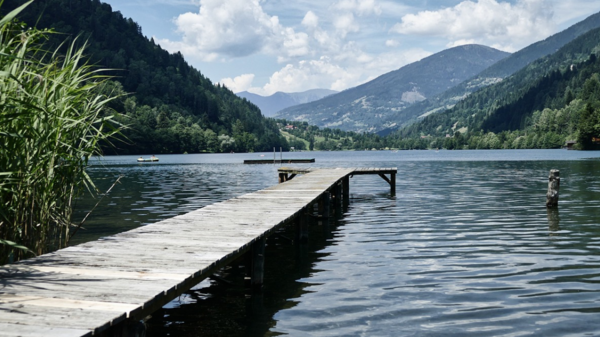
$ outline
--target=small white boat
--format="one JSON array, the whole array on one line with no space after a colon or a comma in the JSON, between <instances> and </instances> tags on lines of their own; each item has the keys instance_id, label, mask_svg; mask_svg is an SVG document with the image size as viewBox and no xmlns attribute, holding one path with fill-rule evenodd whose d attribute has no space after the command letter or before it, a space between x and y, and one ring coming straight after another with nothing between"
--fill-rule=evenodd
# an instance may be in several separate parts
<instances>
[{"instance_id":1,"label":"small white boat","mask_svg":"<svg viewBox=\"0 0 600 337\"><path fill-rule=\"evenodd\" d=\"M141 157L136 160L139 162L158 162L159 160L158 158L153 156L154 157L148 158L143 158Z\"/></svg>"}]
</instances>

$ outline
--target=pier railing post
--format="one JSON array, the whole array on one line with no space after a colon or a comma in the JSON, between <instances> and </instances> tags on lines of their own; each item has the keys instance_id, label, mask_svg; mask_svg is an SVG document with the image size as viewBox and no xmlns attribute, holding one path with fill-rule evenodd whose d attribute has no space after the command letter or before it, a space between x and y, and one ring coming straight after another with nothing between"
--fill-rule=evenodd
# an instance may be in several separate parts
<instances>
[{"instance_id":1,"label":"pier railing post","mask_svg":"<svg viewBox=\"0 0 600 337\"><path fill-rule=\"evenodd\" d=\"M555 169L551 169L549 174L549 178L547 194L546 206L549 208L554 208L558 207L559 194L560 182L560 171Z\"/></svg>"},{"instance_id":2,"label":"pier railing post","mask_svg":"<svg viewBox=\"0 0 600 337\"><path fill-rule=\"evenodd\" d=\"M263 285L264 281L264 270L265 254L266 238L262 237L252 244L251 253L251 287L254 289L261 289Z\"/></svg>"}]
</instances>

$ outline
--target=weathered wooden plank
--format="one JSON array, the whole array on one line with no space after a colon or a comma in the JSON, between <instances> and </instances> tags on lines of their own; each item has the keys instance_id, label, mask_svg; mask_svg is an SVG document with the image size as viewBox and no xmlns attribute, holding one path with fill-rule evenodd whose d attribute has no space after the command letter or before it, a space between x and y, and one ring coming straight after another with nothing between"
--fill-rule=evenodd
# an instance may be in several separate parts
<instances>
[{"instance_id":1,"label":"weathered wooden plank","mask_svg":"<svg viewBox=\"0 0 600 337\"><path fill-rule=\"evenodd\" d=\"M116 303L92 301L76 300L61 298L51 298L35 296L19 296L4 294L0 294L0 303L4 305L9 305L13 308L17 308L25 305L29 306L53 308L89 310L102 311L117 312L119 313L131 311L137 308L137 305L135 305L124 303Z\"/></svg>"},{"instance_id":2,"label":"weathered wooden plank","mask_svg":"<svg viewBox=\"0 0 600 337\"><path fill-rule=\"evenodd\" d=\"M98 326L116 324L126 319L125 314L115 320L115 313L111 311L75 308L66 308L53 306L31 305L27 303L16 303L14 304L2 303L3 309L0 313L0 324L14 324L43 326L45 329L52 328L63 328L83 330L89 330L89 326ZM5 331L0 331L1 336L5 335Z\"/></svg>"},{"instance_id":3,"label":"weathered wooden plank","mask_svg":"<svg viewBox=\"0 0 600 337\"><path fill-rule=\"evenodd\" d=\"M355 172L367 174L390 172L385 169L346 169L281 168L277 171L303 176L266 189L210 205L198 210L124 233L62 250L0 269L0 315L3 310L11 314L0 317L0 331L15 335L46 336L50 335L73 336L85 335L96 329L103 329L128 314L134 317L148 313L162 305L250 249L251 246L279 227L290 223L304 212L307 206L318 200L321 195ZM36 325L13 324L36 321Z\"/></svg>"},{"instance_id":4,"label":"weathered wooden plank","mask_svg":"<svg viewBox=\"0 0 600 337\"><path fill-rule=\"evenodd\" d=\"M160 273L136 272L114 271L103 269L96 269L78 268L59 266L60 267L42 266L33 266L29 267L21 265L14 265L1 269L15 269L21 271L27 270L45 273L57 273L73 275L88 276L98 276L110 278L133 279L143 279L148 280L165 279L181 281L190 276L188 274Z\"/></svg>"},{"instance_id":5,"label":"weathered wooden plank","mask_svg":"<svg viewBox=\"0 0 600 337\"><path fill-rule=\"evenodd\" d=\"M65 337L92 336L92 330L78 329L74 329L51 327L40 325L34 325L34 322L33 322L27 325L22 324L0 323L0 330L3 337L38 337L42 336L47 337Z\"/></svg>"}]
</instances>

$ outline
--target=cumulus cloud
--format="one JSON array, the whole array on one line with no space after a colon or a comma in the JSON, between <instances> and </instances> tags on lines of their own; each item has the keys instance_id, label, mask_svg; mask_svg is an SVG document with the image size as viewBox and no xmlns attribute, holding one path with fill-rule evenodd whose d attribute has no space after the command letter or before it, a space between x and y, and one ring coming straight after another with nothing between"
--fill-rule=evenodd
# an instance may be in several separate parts
<instances>
[{"instance_id":1,"label":"cumulus cloud","mask_svg":"<svg viewBox=\"0 0 600 337\"><path fill-rule=\"evenodd\" d=\"M467 42L474 42L488 45L508 51L514 51L549 35L554 31L553 12L547 1L541 0L519 0L514 4L492 0L479 0L476 2L464 1L453 7L441 9L436 11L423 11L416 14L409 14L402 17L401 22L392 27L391 32L409 35L434 36L446 38L449 42L447 46L452 46Z\"/></svg>"},{"instance_id":2,"label":"cumulus cloud","mask_svg":"<svg viewBox=\"0 0 600 337\"><path fill-rule=\"evenodd\" d=\"M319 23L319 19L317 15L313 12L312 11L308 11L305 15L301 23L306 27L314 29L318 27Z\"/></svg>"},{"instance_id":3,"label":"cumulus cloud","mask_svg":"<svg viewBox=\"0 0 600 337\"><path fill-rule=\"evenodd\" d=\"M158 42L170 51L178 50L185 54L197 56L206 61L212 61L220 57L232 58L248 56L259 52L276 50L290 57L304 55L307 51L307 35L303 33L297 33L291 28L282 26L277 16L270 16L264 12L258 0L201 0L199 13L190 12L179 15L174 21L178 31L182 36L182 41L159 40Z\"/></svg>"},{"instance_id":4,"label":"cumulus cloud","mask_svg":"<svg viewBox=\"0 0 600 337\"><path fill-rule=\"evenodd\" d=\"M355 32L359 32L359 27L355 20L353 13L347 13L343 14L337 14L333 22L334 26L339 34L340 34L342 38L345 38L348 33Z\"/></svg>"},{"instance_id":5,"label":"cumulus cloud","mask_svg":"<svg viewBox=\"0 0 600 337\"><path fill-rule=\"evenodd\" d=\"M268 83L262 87L254 87L247 90L257 94L268 96L277 91L290 92L298 92L316 88L324 88L341 91L373 79L383 74L424 58L432 54L421 49L410 49L403 51L385 53L373 56L353 50L359 56L346 59L340 58L336 59L324 56L314 60L305 60L294 63L290 63L274 73L270 78Z\"/></svg>"},{"instance_id":6,"label":"cumulus cloud","mask_svg":"<svg viewBox=\"0 0 600 337\"><path fill-rule=\"evenodd\" d=\"M382 11L380 5L374 0L341 0L333 5L334 8L340 10L356 13L358 15L367 15L371 14L380 15Z\"/></svg>"},{"instance_id":7,"label":"cumulus cloud","mask_svg":"<svg viewBox=\"0 0 600 337\"><path fill-rule=\"evenodd\" d=\"M217 67L225 67L236 59L254 55L269 55L260 59L261 61L250 65L254 68L239 76L222 78L219 82L235 92L248 91L263 95L270 95L277 91L296 92L316 88L327 88L335 90L345 90L425 57L432 53L419 48L401 50L392 47L383 52L383 46L394 47L405 45L401 38L386 38L390 24L379 20L394 20L401 16L397 11L407 9L392 1L380 0L337 0L329 2L310 0L303 2L286 2L286 11L264 0L195 0L200 6L198 12L179 15L173 21L182 39L178 41L154 39L170 51L180 51L188 58L213 63ZM266 65L261 62L269 59L277 60L279 65ZM368 48L371 40L377 41L377 47ZM290 7L296 11L289 16ZM282 20L277 16L271 13L280 13ZM256 83L259 77L262 83Z\"/></svg>"},{"instance_id":8,"label":"cumulus cloud","mask_svg":"<svg viewBox=\"0 0 600 337\"><path fill-rule=\"evenodd\" d=\"M255 75L253 74L243 74L234 78L224 78L219 81L222 85L225 85L229 89L235 93L245 91L251 88Z\"/></svg>"}]
</instances>

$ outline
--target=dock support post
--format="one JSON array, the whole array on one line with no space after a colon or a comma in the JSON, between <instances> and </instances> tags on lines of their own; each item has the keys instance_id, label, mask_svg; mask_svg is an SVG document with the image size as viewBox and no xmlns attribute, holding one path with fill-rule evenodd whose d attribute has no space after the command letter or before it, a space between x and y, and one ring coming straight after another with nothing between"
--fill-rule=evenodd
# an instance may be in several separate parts
<instances>
[{"instance_id":1,"label":"dock support post","mask_svg":"<svg viewBox=\"0 0 600 337\"><path fill-rule=\"evenodd\" d=\"M560 180L560 171L555 169L551 169L549 174L549 178L547 194L546 206L549 208L554 208L558 207L559 194Z\"/></svg>"},{"instance_id":2,"label":"dock support post","mask_svg":"<svg viewBox=\"0 0 600 337\"><path fill-rule=\"evenodd\" d=\"M110 329L100 333L96 336L103 337L142 337L146 336L146 324L142 321L138 321L127 319L111 327Z\"/></svg>"},{"instance_id":3,"label":"dock support post","mask_svg":"<svg viewBox=\"0 0 600 337\"><path fill-rule=\"evenodd\" d=\"M342 189L341 182L336 182L333 189L334 197L335 213L336 217L341 217L342 205Z\"/></svg>"},{"instance_id":4,"label":"dock support post","mask_svg":"<svg viewBox=\"0 0 600 337\"><path fill-rule=\"evenodd\" d=\"M330 191L327 191L323 193L322 199L321 201L323 205L323 212L322 217L326 220L324 221L329 221L330 213L330 208L331 196L329 192Z\"/></svg>"},{"instance_id":5,"label":"dock support post","mask_svg":"<svg viewBox=\"0 0 600 337\"><path fill-rule=\"evenodd\" d=\"M287 181L288 179L288 174L286 173L279 173L279 183L282 183Z\"/></svg>"},{"instance_id":6,"label":"dock support post","mask_svg":"<svg viewBox=\"0 0 600 337\"><path fill-rule=\"evenodd\" d=\"M264 270L265 252L266 238L262 237L253 243L251 250L251 287L258 290L262 288L264 279Z\"/></svg>"},{"instance_id":7,"label":"dock support post","mask_svg":"<svg viewBox=\"0 0 600 337\"><path fill-rule=\"evenodd\" d=\"M343 201L344 207L347 207L349 203L349 176L345 176L342 181L343 197Z\"/></svg>"},{"instance_id":8,"label":"dock support post","mask_svg":"<svg viewBox=\"0 0 600 337\"><path fill-rule=\"evenodd\" d=\"M390 175L390 182L391 192L391 196L395 196L396 194L396 173L392 172Z\"/></svg>"},{"instance_id":9,"label":"dock support post","mask_svg":"<svg viewBox=\"0 0 600 337\"><path fill-rule=\"evenodd\" d=\"M296 236L298 244L299 243L304 244L308 242L308 220L306 215L304 214L299 215L296 220L297 232Z\"/></svg>"}]
</instances>

